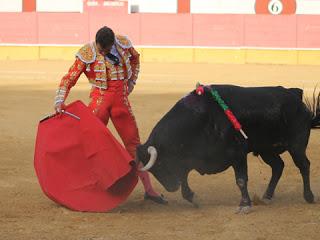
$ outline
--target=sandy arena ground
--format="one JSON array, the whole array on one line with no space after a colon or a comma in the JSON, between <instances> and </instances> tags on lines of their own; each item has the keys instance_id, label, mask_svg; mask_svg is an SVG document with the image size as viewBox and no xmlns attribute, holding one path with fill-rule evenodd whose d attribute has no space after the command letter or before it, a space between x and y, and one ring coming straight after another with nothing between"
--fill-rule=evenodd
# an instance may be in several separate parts
<instances>
[{"instance_id":1,"label":"sandy arena ground","mask_svg":"<svg viewBox=\"0 0 320 240\"><path fill-rule=\"evenodd\" d=\"M240 199L240 193L235 183L233 171L230 169L218 175L202 176L193 171L189 183L200 199L201 207L197 210L181 198L180 192L168 193L153 179L156 189L164 193L170 202L169 206L160 206L150 202L143 201L143 187L139 184L126 203L110 212L97 214L74 212L64 208L47 199L40 189L33 167L34 144L38 120L52 111L53 100L56 87L61 77L72 62L54 61L27 62L3 61L0 65L0 218L0 240L32 239L105 240L132 239L165 240L194 239L208 240L214 239L225 240L242 239L251 240L283 239L287 240L298 239L320 239L320 203L310 205L304 202L302 195L302 178L288 155L284 153L285 167L284 172L277 189L276 196L271 205L257 205L249 215L236 215L235 211ZM143 64L140 78L134 93L130 97L140 130L142 143L144 142L155 124L171 107L181 97L193 89L197 81L204 83L226 83L247 86L279 85L304 88L309 96L315 85L320 82L320 67L314 66L233 65L185 64ZM249 190L252 198L263 195L270 176L270 168L260 160L249 155ZM320 130L312 132L308 153L311 163L311 186L315 195L320 197ZM69 101L80 99L87 103L89 86L86 79L82 77L72 92Z\"/></svg>"}]
</instances>

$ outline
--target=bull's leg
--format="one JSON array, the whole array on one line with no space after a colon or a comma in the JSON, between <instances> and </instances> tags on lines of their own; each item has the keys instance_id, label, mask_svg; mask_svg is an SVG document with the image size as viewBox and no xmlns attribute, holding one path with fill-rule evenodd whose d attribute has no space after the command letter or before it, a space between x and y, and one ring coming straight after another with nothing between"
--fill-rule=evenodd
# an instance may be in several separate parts
<instances>
[{"instance_id":1,"label":"bull's leg","mask_svg":"<svg viewBox=\"0 0 320 240\"><path fill-rule=\"evenodd\" d=\"M306 154L306 150L308 143L308 142L310 135L310 129L308 128L304 128L305 124L299 124L297 123L298 126L294 126L293 136L290 136L291 141L289 144L289 150L288 150L295 164L299 169L303 180L304 194L304 199L309 203L313 203L314 201L314 196L311 190L310 185L310 162L307 157Z\"/></svg>"},{"instance_id":2,"label":"bull's leg","mask_svg":"<svg viewBox=\"0 0 320 240\"><path fill-rule=\"evenodd\" d=\"M195 199L195 195L193 191L190 188L188 182L188 173L185 173L182 179L181 186L181 191L183 198L192 203L194 207L199 207L199 206Z\"/></svg>"},{"instance_id":3,"label":"bull's leg","mask_svg":"<svg viewBox=\"0 0 320 240\"><path fill-rule=\"evenodd\" d=\"M251 201L247 188L248 176L247 171L247 160L245 156L243 159L238 159L241 161L236 161L233 166L235 173L236 183L240 190L242 195L239 207L237 213L249 213L251 208Z\"/></svg>"},{"instance_id":4,"label":"bull's leg","mask_svg":"<svg viewBox=\"0 0 320 240\"><path fill-rule=\"evenodd\" d=\"M305 151L306 150L301 151L295 150L289 150L289 152L292 157L295 164L299 169L303 179L304 195L304 199L309 203L314 203L314 196L311 190L310 183L310 162L307 157Z\"/></svg>"},{"instance_id":5,"label":"bull's leg","mask_svg":"<svg viewBox=\"0 0 320 240\"><path fill-rule=\"evenodd\" d=\"M263 199L267 200L271 200L274 194L275 189L282 174L284 166L284 163L280 156L275 154L269 153L263 153L261 154L260 154L264 162L268 164L272 169L272 176L270 180L269 184L266 191L263 196Z\"/></svg>"}]
</instances>

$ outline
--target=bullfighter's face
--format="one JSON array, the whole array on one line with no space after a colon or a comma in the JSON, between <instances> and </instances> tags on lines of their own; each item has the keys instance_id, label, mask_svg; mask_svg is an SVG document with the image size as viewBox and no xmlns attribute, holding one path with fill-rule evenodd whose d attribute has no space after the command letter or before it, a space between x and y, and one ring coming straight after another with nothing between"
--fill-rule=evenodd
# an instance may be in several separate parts
<instances>
[{"instance_id":1,"label":"bullfighter's face","mask_svg":"<svg viewBox=\"0 0 320 240\"><path fill-rule=\"evenodd\" d=\"M105 56L110 52L113 44L110 45L103 48L99 43L96 44L98 52L102 55Z\"/></svg>"}]
</instances>

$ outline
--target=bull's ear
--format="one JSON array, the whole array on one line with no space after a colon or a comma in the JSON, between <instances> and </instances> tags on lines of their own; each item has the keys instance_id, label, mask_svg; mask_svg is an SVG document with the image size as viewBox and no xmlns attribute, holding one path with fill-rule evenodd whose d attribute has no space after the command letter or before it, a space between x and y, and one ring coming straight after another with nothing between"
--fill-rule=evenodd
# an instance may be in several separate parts
<instances>
[{"instance_id":1,"label":"bull's ear","mask_svg":"<svg viewBox=\"0 0 320 240\"><path fill-rule=\"evenodd\" d=\"M206 96L202 95L199 96L194 90L192 93L186 96L182 99L182 104L189 109L195 112L201 113L205 113L206 111Z\"/></svg>"},{"instance_id":2,"label":"bull's ear","mask_svg":"<svg viewBox=\"0 0 320 240\"><path fill-rule=\"evenodd\" d=\"M211 86L212 85L205 85L204 87L205 93L210 93L212 89Z\"/></svg>"}]
</instances>

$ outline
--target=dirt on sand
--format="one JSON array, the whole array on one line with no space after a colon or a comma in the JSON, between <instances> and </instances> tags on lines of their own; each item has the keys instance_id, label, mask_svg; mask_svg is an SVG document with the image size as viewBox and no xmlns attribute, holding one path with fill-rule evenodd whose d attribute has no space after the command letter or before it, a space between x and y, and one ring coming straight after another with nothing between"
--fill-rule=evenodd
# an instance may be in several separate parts
<instances>
[{"instance_id":1,"label":"dirt on sand","mask_svg":"<svg viewBox=\"0 0 320 240\"><path fill-rule=\"evenodd\" d=\"M0 221L0 240L54 239L65 240L111 240L126 239L153 240L174 239L229 240L237 239L256 240L279 239L287 240L300 239L320 239L320 203L307 204L302 197L302 179L288 154L283 154L285 169L277 189L275 198L270 205L257 205L253 207L253 212L247 215L236 215L235 211L240 200L240 193L236 185L232 168L218 175L201 176L193 171L189 180L191 188L196 192L200 202L200 208L196 209L182 199L180 192L167 193L159 183L152 179L157 190L165 194L170 203L168 206L160 206L151 202L143 201L143 189L140 183L126 202L109 213L83 213L71 211L52 202L42 193L33 169L33 156L36 131L38 120L52 112L54 94L59 81L72 62L61 61L1 61L0 66ZM168 64L144 63L136 89L130 98L139 128L142 142L144 142L155 124L173 105L176 101L194 88L197 81L204 83L223 83L247 86L272 86L279 85L303 88L309 97L312 93L313 89L320 80L320 68L315 66L245 65L179 64ZM249 155L249 191L252 198L259 199L265 190L271 174L271 169L259 159ZM311 162L311 186L316 197L320 196L320 130L313 130L308 149L308 155ZM68 103L78 98L88 103L89 84L83 76L71 93Z\"/></svg>"}]
</instances>

